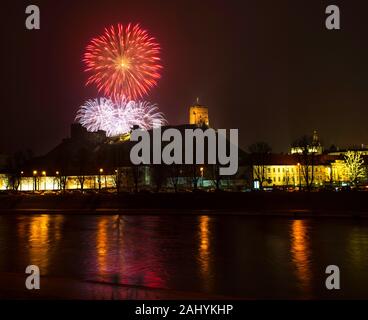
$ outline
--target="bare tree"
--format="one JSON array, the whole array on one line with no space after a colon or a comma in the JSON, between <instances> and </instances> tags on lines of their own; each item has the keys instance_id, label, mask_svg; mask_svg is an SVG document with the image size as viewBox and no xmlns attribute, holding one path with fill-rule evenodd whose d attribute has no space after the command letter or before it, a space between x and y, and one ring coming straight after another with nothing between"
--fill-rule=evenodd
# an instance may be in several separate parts
<instances>
[{"instance_id":1,"label":"bare tree","mask_svg":"<svg viewBox=\"0 0 368 320\"><path fill-rule=\"evenodd\" d=\"M13 189L11 190L17 191L19 188L21 182L22 174L22 170L27 160L29 160L27 153L26 153L22 151L18 151L8 158L7 162L8 182L8 188Z\"/></svg>"},{"instance_id":2,"label":"bare tree","mask_svg":"<svg viewBox=\"0 0 368 320\"><path fill-rule=\"evenodd\" d=\"M218 191L221 189L221 183L222 177L219 172L220 171L220 167L219 164L216 164L212 166L211 175L213 183L217 192Z\"/></svg>"},{"instance_id":3,"label":"bare tree","mask_svg":"<svg viewBox=\"0 0 368 320\"><path fill-rule=\"evenodd\" d=\"M67 183L70 167L70 161L68 155L63 152L60 151L57 157L56 164L58 168L59 173L58 178L59 176L59 182L60 188L64 194L66 190Z\"/></svg>"},{"instance_id":4,"label":"bare tree","mask_svg":"<svg viewBox=\"0 0 368 320\"><path fill-rule=\"evenodd\" d=\"M360 177L361 179L364 175L364 162L361 151L349 151L344 155L346 169L351 183L356 184L357 184Z\"/></svg>"},{"instance_id":5,"label":"bare tree","mask_svg":"<svg viewBox=\"0 0 368 320\"><path fill-rule=\"evenodd\" d=\"M79 182L81 191L83 191L84 187L85 179L86 181L86 177L85 175L88 163L88 158L89 156L88 151L84 146L77 151L76 158L75 160L78 172L78 174L77 178Z\"/></svg>"},{"instance_id":6,"label":"bare tree","mask_svg":"<svg viewBox=\"0 0 368 320\"><path fill-rule=\"evenodd\" d=\"M198 188L198 181L200 177L200 173L199 166L195 164L193 164L189 166L190 173L192 182L192 187L193 191L196 191Z\"/></svg>"},{"instance_id":7,"label":"bare tree","mask_svg":"<svg viewBox=\"0 0 368 320\"><path fill-rule=\"evenodd\" d=\"M168 172L169 180L171 183L174 189L175 193L178 191L178 187L179 179L181 175L182 171L181 166L176 164L173 164L168 166Z\"/></svg>"},{"instance_id":8,"label":"bare tree","mask_svg":"<svg viewBox=\"0 0 368 320\"><path fill-rule=\"evenodd\" d=\"M121 171L122 170L116 169L115 171L115 175L113 176L113 180L118 194L119 193L120 193L122 185L122 181L123 175Z\"/></svg>"},{"instance_id":9,"label":"bare tree","mask_svg":"<svg viewBox=\"0 0 368 320\"><path fill-rule=\"evenodd\" d=\"M318 145L318 141L317 141L311 136L304 135L293 143L293 147L297 149L296 153L299 160L301 166L301 170L306 186L307 190L310 191L313 185L314 181L314 170L316 159L316 154Z\"/></svg>"},{"instance_id":10,"label":"bare tree","mask_svg":"<svg viewBox=\"0 0 368 320\"><path fill-rule=\"evenodd\" d=\"M136 165L132 165L131 168L131 176L133 181L134 187L134 192L137 193L138 193L139 189L140 179L141 177L140 166Z\"/></svg>"},{"instance_id":11,"label":"bare tree","mask_svg":"<svg viewBox=\"0 0 368 320\"><path fill-rule=\"evenodd\" d=\"M64 174L60 174L59 177L60 188L63 192L64 193L65 193L67 184L68 175ZM61 171L59 172L66 172L63 170Z\"/></svg>"},{"instance_id":12,"label":"bare tree","mask_svg":"<svg viewBox=\"0 0 368 320\"><path fill-rule=\"evenodd\" d=\"M251 162L254 178L259 181L261 191L263 188L263 183L268 180L266 173L266 169L267 161L272 150L272 148L265 142L258 142L249 146L248 151L249 149Z\"/></svg>"},{"instance_id":13,"label":"bare tree","mask_svg":"<svg viewBox=\"0 0 368 320\"><path fill-rule=\"evenodd\" d=\"M150 169L151 169L151 175L153 182L155 186L155 191L158 192L159 192L166 180L167 176L167 171L166 173L167 168L165 166L161 165L152 165Z\"/></svg>"}]
</instances>

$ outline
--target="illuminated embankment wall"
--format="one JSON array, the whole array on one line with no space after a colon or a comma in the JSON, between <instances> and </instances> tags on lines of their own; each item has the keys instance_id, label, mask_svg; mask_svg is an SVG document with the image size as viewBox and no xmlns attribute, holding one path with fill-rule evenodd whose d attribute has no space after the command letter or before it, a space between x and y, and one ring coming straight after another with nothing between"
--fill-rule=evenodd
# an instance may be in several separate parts
<instances>
[{"instance_id":1,"label":"illuminated embankment wall","mask_svg":"<svg viewBox=\"0 0 368 320\"><path fill-rule=\"evenodd\" d=\"M60 177L54 176L55 177L46 176L44 177L22 177L19 183L18 191L32 191L61 190L61 182ZM83 187L85 189L93 189L106 188L116 188L116 175L102 175L100 176L85 176ZM79 180L78 176L68 176L66 180L66 189L72 190L81 188L80 180ZM0 190L11 190L12 188L7 175L2 174L0 177Z\"/></svg>"}]
</instances>

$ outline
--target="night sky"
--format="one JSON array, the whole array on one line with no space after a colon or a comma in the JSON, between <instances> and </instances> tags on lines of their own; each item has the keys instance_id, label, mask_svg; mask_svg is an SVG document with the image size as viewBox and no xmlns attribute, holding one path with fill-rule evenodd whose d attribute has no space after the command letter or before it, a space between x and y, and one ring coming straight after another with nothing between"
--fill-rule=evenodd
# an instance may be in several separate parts
<instances>
[{"instance_id":1,"label":"night sky","mask_svg":"<svg viewBox=\"0 0 368 320\"><path fill-rule=\"evenodd\" d=\"M211 126L218 128L239 128L241 146L245 148L251 143L262 140L267 141L275 152L287 152L291 142L300 136L317 129L326 147L335 144L342 147L347 145L368 143L368 39L368 6L362 1L277 0L257 1L208 0L194 1L132 1L17 1L2 7L1 46L2 109L0 128L0 153L9 153L30 147L36 154L44 154L69 135L69 128L80 105L87 99L98 97L95 86L84 86L88 75L83 71L82 54L90 39L102 33L105 26L118 23L138 22L161 44L163 69L162 78L146 99L159 104L170 124L182 124L188 121L188 108L198 96L201 102L209 107ZM325 29L325 9L328 4L340 5L342 31L329 31ZM38 4L41 11L41 30L28 31L25 27L25 9L28 4Z\"/></svg>"}]
</instances>

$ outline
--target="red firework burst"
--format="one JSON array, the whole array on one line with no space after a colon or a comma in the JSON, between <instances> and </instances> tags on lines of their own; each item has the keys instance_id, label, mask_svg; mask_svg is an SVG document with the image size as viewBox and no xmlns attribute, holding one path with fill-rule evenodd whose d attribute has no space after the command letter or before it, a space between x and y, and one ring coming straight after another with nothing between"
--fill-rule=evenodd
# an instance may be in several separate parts
<instances>
[{"instance_id":1,"label":"red firework burst","mask_svg":"<svg viewBox=\"0 0 368 320\"><path fill-rule=\"evenodd\" d=\"M123 97L130 99L135 99L142 98L153 87L157 85L157 81L160 77L160 71L162 68L159 57L160 49L154 38L149 36L146 30L141 29L139 25L129 25L125 27L119 23L117 27L113 26L106 28L104 34L91 40L90 44L87 46L83 61L86 63L86 71L91 73L86 84L95 84L99 91L103 91L105 95L119 99Z\"/></svg>"}]
</instances>

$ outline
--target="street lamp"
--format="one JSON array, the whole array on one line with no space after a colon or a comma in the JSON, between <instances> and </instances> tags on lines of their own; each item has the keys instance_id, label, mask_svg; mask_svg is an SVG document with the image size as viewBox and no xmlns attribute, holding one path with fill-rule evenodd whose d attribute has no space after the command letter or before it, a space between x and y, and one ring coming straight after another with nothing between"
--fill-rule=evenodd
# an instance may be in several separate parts
<instances>
[{"instance_id":1,"label":"street lamp","mask_svg":"<svg viewBox=\"0 0 368 320\"><path fill-rule=\"evenodd\" d=\"M118 169L113 170L115 171L115 185L117 193L121 192L120 191L120 185L121 183L120 178L122 177L120 177Z\"/></svg>"},{"instance_id":2,"label":"street lamp","mask_svg":"<svg viewBox=\"0 0 368 320\"><path fill-rule=\"evenodd\" d=\"M99 171L98 181L99 185L99 190L101 190L101 176L103 172L103 168L100 168Z\"/></svg>"},{"instance_id":3,"label":"street lamp","mask_svg":"<svg viewBox=\"0 0 368 320\"><path fill-rule=\"evenodd\" d=\"M59 175L59 171L56 171L55 174L56 174L57 188L59 191L60 187L60 182ZM54 183L53 185L53 190L54 188Z\"/></svg>"},{"instance_id":4,"label":"street lamp","mask_svg":"<svg viewBox=\"0 0 368 320\"><path fill-rule=\"evenodd\" d=\"M33 191L37 190L36 189L36 184L37 170L33 170L34 182L34 186Z\"/></svg>"},{"instance_id":5,"label":"street lamp","mask_svg":"<svg viewBox=\"0 0 368 320\"><path fill-rule=\"evenodd\" d=\"M203 181L204 171L204 167L200 167L201 179L201 185L203 188Z\"/></svg>"},{"instance_id":6,"label":"street lamp","mask_svg":"<svg viewBox=\"0 0 368 320\"><path fill-rule=\"evenodd\" d=\"M20 187L20 191L22 191L22 179L24 172L22 171L19 173L21 174L19 186Z\"/></svg>"},{"instance_id":7,"label":"street lamp","mask_svg":"<svg viewBox=\"0 0 368 320\"><path fill-rule=\"evenodd\" d=\"M299 191L301 191L301 181L300 166L301 166L299 162L297 165L298 165L298 169L299 179Z\"/></svg>"},{"instance_id":8,"label":"street lamp","mask_svg":"<svg viewBox=\"0 0 368 320\"><path fill-rule=\"evenodd\" d=\"M42 171L42 175L44 178L44 190L46 190L46 171Z\"/></svg>"},{"instance_id":9,"label":"street lamp","mask_svg":"<svg viewBox=\"0 0 368 320\"><path fill-rule=\"evenodd\" d=\"M330 166L328 168L328 173L331 187L332 185L333 187L333 177L332 164L330 164Z\"/></svg>"},{"instance_id":10,"label":"street lamp","mask_svg":"<svg viewBox=\"0 0 368 320\"><path fill-rule=\"evenodd\" d=\"M107 179L105 174L104 176L105 186L105 190L107 187ZM104 170L101 168L100 167L100 171L99 169L101 175L102 175ZM100 183L101 185L102 180Z\"/></svg>"}]
</instances>

